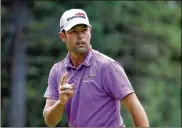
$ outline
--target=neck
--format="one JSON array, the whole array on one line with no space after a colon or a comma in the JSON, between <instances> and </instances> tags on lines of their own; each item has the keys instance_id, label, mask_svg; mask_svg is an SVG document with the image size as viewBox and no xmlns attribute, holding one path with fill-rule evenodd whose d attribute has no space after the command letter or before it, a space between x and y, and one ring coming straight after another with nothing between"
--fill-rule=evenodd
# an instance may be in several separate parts
<instances>
[{"instance_id":1,"label":"neck","mask_svg":"<svg viewBox=\"0 0 182 128\"><path fill-rule=\"evenodd\" d=\"M72 63L74 67L78 67L83 61L87 53L87 52L83 54L80 54L70 53L70 58Z\"/></svg>"}]
</instances>

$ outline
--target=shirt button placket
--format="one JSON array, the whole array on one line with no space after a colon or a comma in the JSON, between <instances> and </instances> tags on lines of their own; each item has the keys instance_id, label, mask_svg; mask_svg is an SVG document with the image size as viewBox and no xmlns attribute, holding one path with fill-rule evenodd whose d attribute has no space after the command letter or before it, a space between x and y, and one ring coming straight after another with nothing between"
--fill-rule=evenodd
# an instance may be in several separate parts
<instances>
[{"instance_id":1,"label":"shirt button placket","mask_svg":"<svg viewBox=\"0 0 182 128\"><path fill-rule=\"evenodd\" d=\"M77 71L75 68L73 71L73 83L76 88L77 88L77 79L76 75Z\"/></svg>"}]
</instances>

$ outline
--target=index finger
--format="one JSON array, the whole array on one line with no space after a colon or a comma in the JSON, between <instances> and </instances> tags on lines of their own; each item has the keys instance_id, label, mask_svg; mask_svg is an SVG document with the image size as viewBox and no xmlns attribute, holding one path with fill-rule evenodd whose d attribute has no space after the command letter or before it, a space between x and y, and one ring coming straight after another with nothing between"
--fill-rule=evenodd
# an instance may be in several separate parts
<instances>
[{"instance_id":1,"label":"index finger","mask_svg":"<svg viewBox=\"0 0 182 128\"><path fill-rule=\"evenodd\" d=\"M61 78L59 86L63 86L66 82L67 80L67 71Z\"/></svg>"}]
</instances>

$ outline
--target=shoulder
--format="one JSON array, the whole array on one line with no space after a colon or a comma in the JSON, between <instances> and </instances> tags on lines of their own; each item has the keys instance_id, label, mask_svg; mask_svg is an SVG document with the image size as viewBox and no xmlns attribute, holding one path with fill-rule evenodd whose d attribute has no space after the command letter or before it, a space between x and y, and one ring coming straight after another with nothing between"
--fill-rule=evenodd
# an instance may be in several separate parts
<instances>
[{"instance_id":1,"label":"shoulder","mask_svg":"<svg viewBox=\"0 0 182 128\"><path fill-rule=\"evenodd\" d=\"M64 59L53 64L52 68L63 68L61 67L65 66L66 62L66 58L64 58Z\"/></svg>"},{"instance_id":2,"label":"shoulder","mask_svg":"<svg viewBox=\"0 0 182 128\"><path fill-rule=\"evenodd\" d=\"M53 65L50 70L50 73L53 74L57 74L62 70L60 69L64 68L65 62L66 59L64 59L62 60L57 62L53 64Z\"/></svg>"},{"instance_id":3,"label":"shoulder","mask_svg":"<svg viewBox=\"0 0 182 128\"><path fill-rule=\"evenodd\" d=\"M94 62L96 65L99 65L103 67L104 68L106 68L111 67L116 65L117 66L122 67L122 65L118 62L112 58L96 50L93 50Z\"/></svg>"}]
</instances>

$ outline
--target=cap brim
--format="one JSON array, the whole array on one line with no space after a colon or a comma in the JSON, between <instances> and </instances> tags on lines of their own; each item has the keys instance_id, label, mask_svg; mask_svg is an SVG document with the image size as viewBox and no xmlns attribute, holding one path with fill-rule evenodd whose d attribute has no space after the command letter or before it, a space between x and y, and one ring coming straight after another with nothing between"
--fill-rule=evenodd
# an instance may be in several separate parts
<instances>
[{"instance_id":1,"label":"cap brim","mask_svg":"<svg viewBox=\"0 0 182 128\"><path fill-rule=\"evenodd\" d=\"M90 27L93 27L87 22L84 21L86 20L82 21L75 21L71 23L64 28L65 31L69 31L70 29L76 25L80 24L84 24Z\"/></svg>"}]
</instances>

